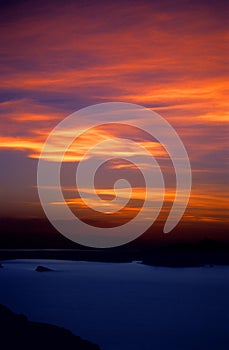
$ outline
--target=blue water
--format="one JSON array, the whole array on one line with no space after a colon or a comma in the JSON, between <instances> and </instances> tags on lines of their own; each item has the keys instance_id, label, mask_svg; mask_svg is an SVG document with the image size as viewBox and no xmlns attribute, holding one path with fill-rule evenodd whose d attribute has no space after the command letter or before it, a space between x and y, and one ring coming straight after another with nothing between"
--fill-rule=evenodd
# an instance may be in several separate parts
<instances>
[{"instance_id":1,"label":"blue water","mask_svg":"<svg viewBox=\"0 0 229 350\"><path fill-rule=\"evenodd\" d=\"M224 266L191 268L170 268L146 266L138 263L106 263L45 260L15 260L3 262L4 268L0 270L0 302L18 313L25 313L30 320L50 323L65 327L83 338L90 340L99 344L102 350L197 350L229 349L229 267ZM35 271L36 265L44 265L54 271L41 273Z\"/></svg>"}]
</instances>

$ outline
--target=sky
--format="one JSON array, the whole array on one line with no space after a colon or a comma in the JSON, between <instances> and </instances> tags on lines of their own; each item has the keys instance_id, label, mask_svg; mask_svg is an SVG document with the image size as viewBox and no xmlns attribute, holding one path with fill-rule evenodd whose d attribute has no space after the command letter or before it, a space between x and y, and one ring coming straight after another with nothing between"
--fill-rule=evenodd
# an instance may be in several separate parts
<instances>
[{"instance_id":1,"label":"sky","mask_svg":"<svg viewBox=\"0 0 229 350\"><path fill-rule=\"evenodd\" d=\"M136 1L9 1L1 2L0 21L0 44L1 48L0 69L0 151L1 166L0 179L0 218L11 220L45 219L45 215L39 200L37 185L37 166L43 144L54 127L70 114L82 108L95 104L107 102L125 102L141 105L158 113L169 122L178 133L186 148L192 168L192 189L189 204L180 224L211 231L214 227L214 238L229 238L225 234L225 228L228 223L228 155L227 151L228 135L228 92L229 88L228 77L228 16L229 6L227 1ZM103 227L120 225L134 217L141 207L145 197L144 180L135 165L119 159L130 151L124 143L125 153L120 153L113 142L108 152L118 158L105 164L95 179L98 194L103 199L114 199L113 184L119 178L127 177L133 188L131 201L119 212L102 214L87 208L74 187L75 166L79 163L83 153L99 140L132 133L131 137L144 146L148 146L153 155L157 157L165 178L166 191L164 204L158 222L164 222L174 199L175 179L171 161L162 146L154 139L148 138L139 131L108 127L90 131L79 139L80 144L64 158L61 182L66 202L73 212L86 222ZM122 198L128 198L129 190L125 187L120 194ZM97 156L102 158L101 150L97 149ZM201 233L195 232L194 237L201 237Z\"/></svg>"}]
</instances>

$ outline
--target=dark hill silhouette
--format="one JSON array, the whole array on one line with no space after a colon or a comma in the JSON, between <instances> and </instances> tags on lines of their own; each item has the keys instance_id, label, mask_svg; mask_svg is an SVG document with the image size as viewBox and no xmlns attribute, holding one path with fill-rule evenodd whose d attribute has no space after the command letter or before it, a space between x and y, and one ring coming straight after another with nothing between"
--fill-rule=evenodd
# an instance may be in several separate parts
<instances>
[{"instance_id":1,"label":"dark hill silhouette","mask_svg":"<svg viewBox=\"0 0 229 350\"><path fill-rule=\"evenodd\" d=\"M217 241L206 238L198 242L190 243L178 243L170 244L166 246L160 248L152 254L146 254L143 259L143 263L151 265L171 266L178 267L193 266L216 265L229 265L229 246L228 242Z\"/></svg>"},{"instance_id":2,"label":"dark hill silhouette","mask_svg":"<svg viewBox=\"0 0 229 350\"><path fill-rule=\"evenodd\" d=\"M25 316L20 314L18 315L14 313L6 307L0 304L0 325L1 343L2 349L8 349L39 350L43 349L46 350L68 349L81 350L100 350L99 346L72 334L69 330L52 325L29 321Z\"/></svg>"}]
</instances>

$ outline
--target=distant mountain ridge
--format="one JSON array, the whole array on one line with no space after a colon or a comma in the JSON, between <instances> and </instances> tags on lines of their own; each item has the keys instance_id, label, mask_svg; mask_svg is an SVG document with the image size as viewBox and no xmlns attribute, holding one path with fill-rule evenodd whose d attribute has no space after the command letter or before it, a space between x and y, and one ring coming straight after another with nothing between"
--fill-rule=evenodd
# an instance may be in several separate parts
<instances>
[{"instance_id":1,"label":"distant mountain ridge","mask_svg":"<svg viewBox=\"0 0 229 350\"><path fill-rule=\"evenodd\" d=\"M177 267L213 265L229 265L229 243L206 238L198 242L174 243L168 243L167 245L149 244L143 244L136 247L127 245L115 248L105 249L22 249L0 249L0 260L17 259L50 259L84 261L111 262L125 262L140 261L145 264L156 266L164 266ZM4 262L2 264L4 268Z\"/></svg>"}]
</instances>

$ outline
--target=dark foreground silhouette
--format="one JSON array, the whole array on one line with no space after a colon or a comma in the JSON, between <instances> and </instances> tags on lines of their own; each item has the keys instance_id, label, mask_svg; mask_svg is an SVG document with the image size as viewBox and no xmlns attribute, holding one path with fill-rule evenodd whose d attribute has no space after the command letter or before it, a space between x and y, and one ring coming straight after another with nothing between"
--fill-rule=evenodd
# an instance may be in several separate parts
<instances>
[{"instance_id":1,"label":"dark foreground silhouette","mask_svg":"<svg viewBox=\"0 0 229 350\"><path fill-rule=\"evenodd\" d=\"M14 313L6 307L0 304L0 336L2 349L15 349L32 350L50 349L57 350L55 349L78 350L100 350L99 346L72 334L69 330L52 325L29 321L25 316L20 314L18 315Z\"/></svg>"}]
</instances>

